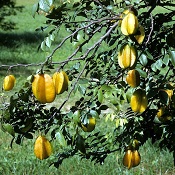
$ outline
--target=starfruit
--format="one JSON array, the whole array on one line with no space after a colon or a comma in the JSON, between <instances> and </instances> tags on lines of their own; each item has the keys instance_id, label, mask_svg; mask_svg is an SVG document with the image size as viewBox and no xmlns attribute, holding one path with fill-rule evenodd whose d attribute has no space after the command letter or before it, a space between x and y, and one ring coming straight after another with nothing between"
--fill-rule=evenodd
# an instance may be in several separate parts
<instances>
[{"instance_id":1,"label":"starfruit","mask_svg":"<svg viewBox=\"0 0 175 175\"><path fill-rule=\"evenodd\" d=\"M118 63L121 68L132 68L136 65L137 57L137 51L135 47L128 44L124 45L120 48L118 55Z\"/></svg>"},{"instance_id":2,"label":"starfruit","mask_svg":"<svg viewBox=\"0 0 175 175\"><path fill-rule=\"evenodd\" d=\"M123 19L121 23L121 31L124 35L128 36L129 35L135 34L137 32L139 24L138 21L137 17L136 17L132 11L128 13L127 14Z\"/></svg>"},{"instance_id":3,"label":"starfruit","mask_svg":"<svg viewBox=\"0 0 175 175\"><path fill-rule=\"evenodd\" d=\"M138 71L134 69L129 71L128 72L126 78L126 82L132 87L136 87L140 85L140 75Z\"/></svg>"},{"instance_id":4,"label":"starfruit","mask_svg":"<svg viewBox=\"0 0 175 175\"><path fill-rule=\"evenodd\" d=\"M129 169L133 167L135 167L139 165L141 161L141 157L138 151L139 150L134 150L128 149L128 151L127 149L123 158L123 165L127 167Z\"/></svg>"},{"instance_id":5,"label":"starfruit","mask_svg":"<svg viewBox=\"0 0 175 175\"><path fill-rule=\"evenodd\" d=\"M60 72L55 72L53 75L53 80L55 87L56 94L60 94L67 90L68 89L69 79L67 74L65 73L67 72L62 71Z\"/></svg>"},{"instance_id":6,"label":"starfruit","mask_svg":"<svg viewBox=\"0 0 175 175\"><path fill-rule=\"evenodd\" d=\"M135 112L141 113L145 111L148 105L148 100L145 90L139 89L137 89L133 94L131 97L130 106L131 104L131 109Z\"/></svg>"},{"instance_id":7,"label":"starfruit","mask_svg":"<svg viewBox=\"0 0 175 175\"><path fill-rule=\"evenodd\" d=\"M34 146L34 153L37 158L41 160L48 158L51 154L52 152L52 148L50 142L43 136L39 136L36 140Z\"/></svg>"}]
</instances>

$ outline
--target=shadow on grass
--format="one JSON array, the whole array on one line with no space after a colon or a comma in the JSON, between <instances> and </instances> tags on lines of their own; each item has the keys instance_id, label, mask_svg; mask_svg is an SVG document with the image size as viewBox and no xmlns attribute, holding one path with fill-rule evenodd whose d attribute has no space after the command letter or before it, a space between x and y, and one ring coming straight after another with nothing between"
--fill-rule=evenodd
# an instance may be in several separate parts
<instances>
[{"instance_id":1,"label":"shadow on grass","mask_svg":"<svg viewBox=\"0 0 175 175\"><path fill-rule=\"evenodd\" d=\"M34 44L34 43L39 45L44 39L44 34L42 33L26 32L22 33L18 33L10 32L8 33L0 32L0 46L3 46L11 48L16 47L22 43L23 44Z\"/></svg>"},{"instance_id":2,"label":"shadow on grass","mask_svg":"<svg viewBox=\"0 0 175 175\"><path fill-rule=\"evenodd\" d=\"M0 56L0 75L2 75L7 71L8 67L1 66L2 65L7 65L24 64L26 65L35 61L34 58L40 58L43 53L38 50L39 47L41 43L44 39L44 33L30 32L19 33L9 32L0 32L0 50L1 48ZM12 69L14 70L13 71L21 73L26 73L24 72L30 71L31 68L23 67L16 67ZM39 61L39 60L40 59L36 60Z\"/></svg>"}]
</instances>

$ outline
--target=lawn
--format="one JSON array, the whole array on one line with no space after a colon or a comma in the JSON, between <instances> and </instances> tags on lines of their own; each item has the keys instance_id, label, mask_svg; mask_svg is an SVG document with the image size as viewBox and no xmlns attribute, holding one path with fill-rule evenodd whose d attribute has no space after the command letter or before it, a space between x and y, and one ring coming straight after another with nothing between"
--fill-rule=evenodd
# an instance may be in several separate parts
<instances>
[{"instance_id":1,"label":"lawn","mask_svg":"<svg viewBox=\"0 0 175 175\"><path fill-rule=\"evenodd\" d=\"M23 145L18 145L14 143L11 149L10 144L12 137L6 133L0 131L0 158L1 156L0 165L0 174L7 175L11 174L20 175L37 175L41 174L46 175L53 175L57 174L62 175L124 175L171 175L175 174L175 170L173 164L173 155L166 150L160 150L156 144L152 145L149 140L141 147L139 151L141 155L141 164L131 170L127 170L122 164L123 153L115 152L107 157L103 165L95 164L89 160L82 160L77 156L64 160L62 165L57 169L53 166L49 166L53 160L56 160L56 150L59 150L59 146L56 142L52 142L54 151L50 158L42 161L38 160L34 155L33 151L34 139L30 140L24 139ZM33 19L31 15L32 6L36 1L33 0L29 1L17 0L17 5L24 6L22 13L18 11L18 15L9 17L16 23L16 29L11 31L0 31L0 40L2 41L0 44L1 51L0 56L0 65L5 65L24 64L37 63L43 62L48 54L47 52L38 51L38 48L46 33L34 31L44 23L44 16L37 16ZM27 67L16 67L9 71L15 75L17 79L16 82L17 82L13 92L8 92L5 94L9 96L14 92L19 90L23 83L29 75L34 74L38 67L34 66ZM97 121L97 128L104 128L104 133L106 133L113 130L115 126L115 121L108 120L107 122L102 118ZM67 43L54 57L54 61L59 61L66 57L72 50L71 45ZM3 77L6 75L8 67L0 68L0 81L2 82ZM64 38L65 33L63 30L59 35L60 39ZM70 103L74 103L73 99Z\"/></svg>"}]
</instances>

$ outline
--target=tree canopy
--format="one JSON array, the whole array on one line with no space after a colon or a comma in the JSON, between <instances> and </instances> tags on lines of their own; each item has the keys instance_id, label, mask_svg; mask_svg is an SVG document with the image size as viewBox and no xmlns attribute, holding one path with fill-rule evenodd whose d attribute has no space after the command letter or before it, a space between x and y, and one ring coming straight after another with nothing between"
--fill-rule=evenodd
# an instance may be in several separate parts
<instances>
[{"instance_id":1,"label":"tree canopy","mask_svg":"<svg viewBox=\"0 0 175 175\"><path fill-rule=\"evenodd\" d=\"M161 149L167 148L175 154L175 126L175 96L174 92L175 84L174 80L175 66L175 3L170 0L158 0L154 1L146 0L125 0L121 1L113 0L40 0L33 7L33 17L38 14L46 16L46 22L42 26L37 28L37 30L46 30L48 34L40 45L40 49L49 53L42 63L36 74L42 75L57 72L65 71L69 79L68 88L64 85L64 93L65 95L58 108L53 106L49 108L38 100L35 94L40 90L33 91L32 85L36 78L35 73L29 77L24 87L10 97L10 104L4 104L2 115L2 125L13 137L13 141L20 144L23 138L32 139L35 132L40 131L45 134L50 134L52 139L57 139L62 148L53 163L57 167L61 164L64 159L79 154L82 158L89 159L98 163L104 163L106 157L111 153L124 150L131 146L137 149L133 140L137 140L140 146L144 144L149 138L153 143L158 142ZM99 120L104 120L104 116L110 118L115 118L116 122L116 128L112 130L107 135L101 130L90 132L85 132L81 129L84 124L86 129L89 122L89 116ZM70 48L71 54L61 61L54 62L53 58L60 53L61 48L65 46L67 42L71 43L72 48ZM74 104L68 110L64 110L64 106L69 103L70 97L78 92L78 96ZM65 37L62 39L59 38L59 30L65 30ZM54 42L58 42L57 46L53 49L52 45ZM20 65L9 66L11 70L13 67L22 66ZM47 85L42 82L39 86ZM44 103L47 98L45 93ZM56 95L59 99L60 94ZM35 66L34 62L31 66ZM66 79L63 75L62 79Z\"/></svg>"}]
</instances>

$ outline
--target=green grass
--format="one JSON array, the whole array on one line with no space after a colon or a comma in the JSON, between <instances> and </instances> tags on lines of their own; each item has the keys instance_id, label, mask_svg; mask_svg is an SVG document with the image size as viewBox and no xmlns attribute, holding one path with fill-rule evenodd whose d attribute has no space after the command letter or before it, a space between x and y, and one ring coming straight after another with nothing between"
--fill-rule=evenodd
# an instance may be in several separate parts
<instances>
[{"instance_id":1,"label":"green grass","mask_svg":"<svg viewBox=\"0 0 175 175\"><path fill-rule=\"evenodd\" d=\"M173 164L173 155L166 150L161 151L156 145L152 145L149 140L139 151L142 159L140 165L128 171L122 164L123 153L117 152L112 154L107 157L103 165L95 164L89 160L82 160L77 156L64 160L61 166L57 170L54 166L49 167L52 160L56 160L56 152L54 152L50 158L42 161L38 160L34 155L33 150L34 140L25 140L21 146L14 143L12 148L10 148L10 144L12 137L9 135L0 131L0 158L0 174L5 175L13 174L18 175L36 175L41 174L46 175L50 174L69 175L137 175L171 175L175 174L175 170ZM10 31L0 31L0 45L1 49L0 56L0 65L9 64L11 65L21 63L26 64L33 63L38 63L45 60L48 53L43 52L39 52L36 50L46 34L41 32L37 32L34 30L44 22L44 17L38 16L34 19L31 15L32 4L37 1L31 0L32 1L17 0L17 5L24 5L24 9L22 13L18 12L17 16L10 17L16 24L16 30ZM8 97L14 92L19 90L26 78L37 70L37 67L30 67L24 68L19 67L11 70L11 72L16 76L17 80L16 86L14 88L13 92L7 92ZM68 51L71 51L69 43L65 43L64 47L54 55L54 61L62 60L67 57ZM113 123L104 123L102 118L98 128L105 128L104 132L110 131L109 130L116 125ZM7 67L0 70L0 83L7 72ZM59 147L55 141L53 144L55 150L59 150ZM75 98L72 98L68 105L74 102ZM63 32L59 36L61 40L64 36ZM59 98L54 105L59 105ZM63 96L60 97L62 100Z\"/></svg>"},{"instance_id":2,"label":"green grass","mask_svg":"<svg viewBox=\"0 0 175 175\"><path fill-rule=\"evenodd\" d=\"M160 151L160 149L153 145L149 141L142 147L141 147L139 151L141 155L141 162L139 166L132 169L128 170L122 165L123 154L119 152L114 153L108 156L105 161L104 165L95 164L89 160L81 159L77 156L64 160L62 164L58 169L53 166L49 166L52 160L56 159L56 154L53 153L51 157L45 160L41 161L34 156L33 149L34 140L24 140L23 145L12 144L14 145L11 149L9 145L12 137L7 134L0 131L1 136L0 141L0 150L1 148L0 157L1 157L0 164L0 173L3 175L14 174L19 175L40 174L49 175L47 174L74 175L103 175L107 174L112 175L160 175L171 175L175 174L175 170L173 166L173 158L172 154L167 151ZM53 143L54 147L59 146L55 143Z\"/></svg>"}]
</instances>

